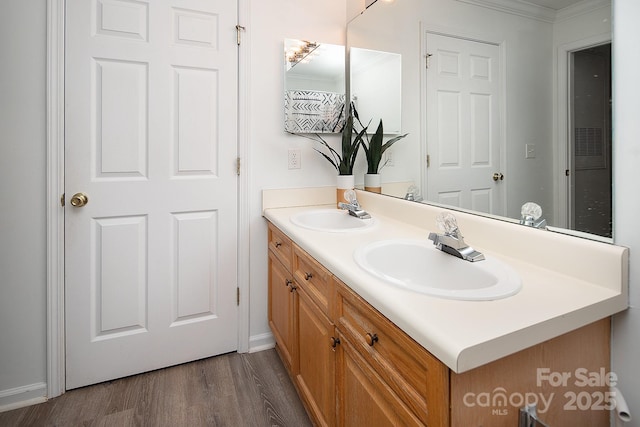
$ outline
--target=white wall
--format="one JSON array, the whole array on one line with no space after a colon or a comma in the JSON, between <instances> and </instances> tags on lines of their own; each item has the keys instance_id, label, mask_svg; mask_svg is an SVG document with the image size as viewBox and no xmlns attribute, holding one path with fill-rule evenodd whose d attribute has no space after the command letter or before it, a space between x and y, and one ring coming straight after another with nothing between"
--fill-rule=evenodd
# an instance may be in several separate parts
<instances>
[{"instance_id":1,"label":"white wall","mask_svg":"<svg viewBox=\"0 0 640 427\"><path fill-rule=\"evenodd\" d=\"M250 258L250 293L251 307L250 327L251 331L250 346L254 348L266 344L265 340L271 339L267 319L267 227L261 211L261 190L267 188L285 188L335 185L335 171L328 162L312 149L312 142L301 137L286 134L283 129L283 72L284 68L282 52L284 38L308 39L324 43L345 45L345 0L324 0L320 3L314 0L252 0L247 34L250 45L250 103L249 132L250 150L248 158L250 179L250 233L251 237ZM299 148L301 152L301 170L288 170L287 154L290 148ZM333 143L338 141L335 136L327 136Z\"/></svg>"},{"instance_id":2,"label":"white wall","mask_svg":"<svg viewBox=\"0 0 640 427\"><path fill-rule=\"evenodd\" d=\"M640 203L637 180L640 161L640 81L637 76L640 65L640 3L636 0L615 0L613 5L614 17L613 62L614 77L613 84L614 112L613 134L614 186L614 240L619 244L630 247L630 309L614 318L613 328L612 369L620 379L619 388L623 393L631 409L634 420L625 426L640 427L640 375L638 371L638 361L640 361L640 321L640 225L639 221Z\"/></svg>"},{"instance_id":3,"label":"white wall","mask_svg":"<svg viewBox=\"0 0 640 427\"><path fill-rule=\"evenodd\" d=\"M45 1L3 1L0 7L0 56L2 63L0 73L0 407L24 398L23 392L31 398L45 395L44 384L46 380L46 300L45 167L45 91L46 5Z\"/></svg>"}]
</instances>

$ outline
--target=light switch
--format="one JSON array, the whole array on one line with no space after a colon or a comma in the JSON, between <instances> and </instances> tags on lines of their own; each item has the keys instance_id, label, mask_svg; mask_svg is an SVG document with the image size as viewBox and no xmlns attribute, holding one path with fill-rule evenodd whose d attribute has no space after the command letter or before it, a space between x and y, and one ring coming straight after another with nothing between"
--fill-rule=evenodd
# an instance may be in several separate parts
<instances>
[{"instance_id":1,"label":"light switch","mask_svg":"<svg viewBox=\"0 0 640 427\"><path fill-rule=\"evenodd\" d=\"M525 144L525 158L528 159L532 159L536 157L535 148L535 144Z\"/></svg>"}]
</instances>

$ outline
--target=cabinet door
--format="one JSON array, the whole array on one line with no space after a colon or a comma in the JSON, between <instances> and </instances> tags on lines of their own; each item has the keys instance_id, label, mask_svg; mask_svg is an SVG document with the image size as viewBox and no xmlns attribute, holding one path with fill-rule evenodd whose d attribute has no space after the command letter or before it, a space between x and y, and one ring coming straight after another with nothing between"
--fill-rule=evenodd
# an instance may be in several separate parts
<instances>
[{"instance_id":1,"label":"cabinet door","mask_svg":"<svg viewBox=\"0 0 640 427\"><path fill-rule=\"evenodd\" d=\"M336 350L337 425L350 427L369 426L383 427L388 426L420 426L424 425L409 409L385 382L380 378L366 361L361 357L346 337L339 335L340 342Z\"/></svg>"},{"instance_id":2,"label":"cabinet door","mask_svg":"<svg viewBox=\"0 0 640 427\"><path fill-rule=\"evenodd\" d=\"M449 425L449 397L448 368L441 362L340 281L336 281L337 294L336 299L335 320L336 326L361 356L418 418L427 425L440 426Z\"/></svg>"},{"instance_id":3,"label":"cabinet door","mask_svg":"<svg viewBox=\"0 0 640 427\"><path fill-rule=\"evenodd\" d=\"M335 426L335 352L330 339L334 336L334 326L313 301L301 285L298 290L297 335L298 367L296 377L296 382L301 395L316 424L322 426Z\"/></svg>"},{"instance_id":4,"label":"cabinet door","mask_svg":"<svg viewBox=\"0 0 640 427\"><path fill-rule=\"evenodd\" d=\"M294 324L296 289L291 275L285 268L272 251L269 251L268 282L269 289L268 296L268 318L270 327L274 335L276 343L276 347L279 352L287 370L291 373L294 366L293 342L294 336Z\"/></svg>"}]
</instances>

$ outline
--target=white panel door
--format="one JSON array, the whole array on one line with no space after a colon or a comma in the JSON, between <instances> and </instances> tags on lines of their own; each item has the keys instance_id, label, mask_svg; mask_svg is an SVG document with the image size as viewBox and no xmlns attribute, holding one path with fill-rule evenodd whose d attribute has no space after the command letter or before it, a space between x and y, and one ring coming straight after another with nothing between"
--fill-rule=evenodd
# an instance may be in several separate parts
<instances>
[{"instance_id":1,"label":"white panel door","mask_svg":"<svg viewBox=\"0 0 640 427\"><path fill-rule=\"evenodd\" d=\"M237 350L237 305L236 301L237 251L237 178L235 167L237 152L237 49L236 40L237 6L236 0L67 0L66 23L65 141L66 383L69 389ZM82 192L89 197L84 207L72 207L72 195Z\"/></svg>"},{"instance_id":2,"label":"white panel door","mask_svg":"<svg viewBox=\"0 0 640 427\"><path fill-rule=\"evenodd\" d=\"M430 33L426 34L426 47L429 58L426 89L427 123L427 152L430 160L427 171L427 199L462 208L500 215L504 214L503 175L500 164L500 80L499 49L496 45ZM494 181L494 173L498 179Z\"/></svg>"}]
</instances>

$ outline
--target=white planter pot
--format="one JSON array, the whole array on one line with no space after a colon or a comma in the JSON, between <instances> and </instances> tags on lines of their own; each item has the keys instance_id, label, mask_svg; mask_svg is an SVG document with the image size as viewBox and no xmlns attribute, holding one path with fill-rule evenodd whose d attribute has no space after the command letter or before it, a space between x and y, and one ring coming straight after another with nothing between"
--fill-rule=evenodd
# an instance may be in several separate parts
<instances>
[{"instance_id":1,"label":"white planter pot","mask_svg":"<svg viewBox=\"0 0 640 427\"><path fill-rule=\"evenodd\" d=\"M364 179L364 187L365 191L373 192L377 193L381 193L381 178L380 174L365 174Z\"/></svg>"},{"instance_id":2,"label":"white planter pot","mask_svg":"<svg viewBox=\"0 0 640 427\"><path fill-rule=\"evenodd\" d=\"M348 202L344 197L345 191L353 189L355 185L355 179L354 175L338 175L336 180L337 186L337 193L336 191L337 199L337 203L344 202Z\"/></svg>"}]
</instances>

